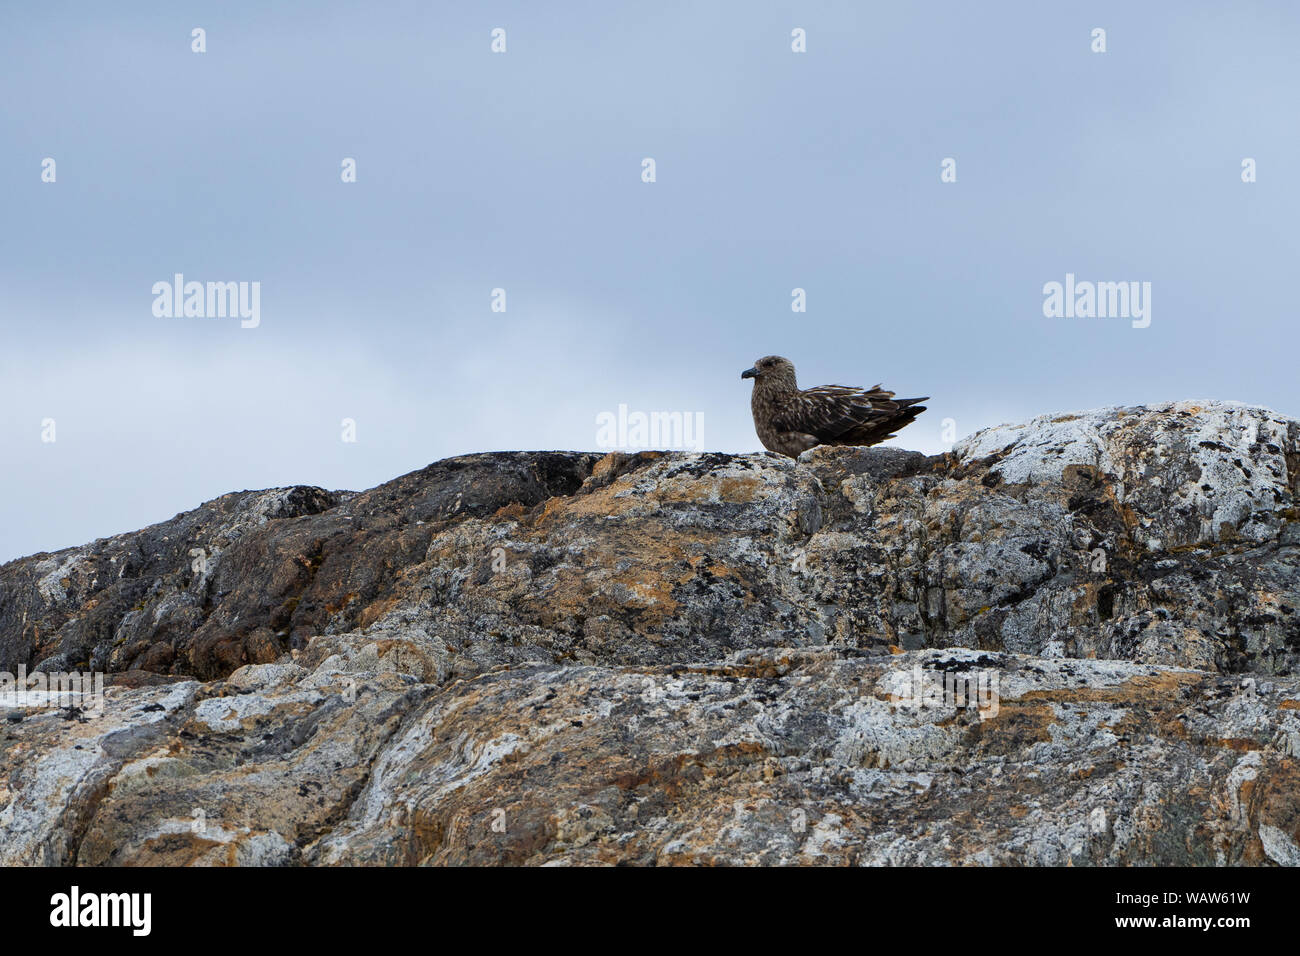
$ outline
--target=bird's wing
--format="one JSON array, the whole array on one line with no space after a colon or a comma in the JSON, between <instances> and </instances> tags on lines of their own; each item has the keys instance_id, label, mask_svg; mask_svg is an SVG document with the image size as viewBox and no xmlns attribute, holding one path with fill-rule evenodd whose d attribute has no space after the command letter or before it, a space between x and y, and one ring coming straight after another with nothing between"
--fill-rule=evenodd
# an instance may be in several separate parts
<instances>
[{"instance_id":1,"label":"bird's wing","mask_svg":"<svg viewBox=\"0 0 1300 956\"><path fill-rule=\"evenodd\" d=\"M878 420L883 421L897 414L902 405L892 399L895 393L881 389L879 385L868 390L838 385L826 385L802 390L777 411L773 418L773 425L780 430L810 434L822 442L830 442L864 425ZM921 401L917 399L905 402Z\"/></svg>"}]
</instances>

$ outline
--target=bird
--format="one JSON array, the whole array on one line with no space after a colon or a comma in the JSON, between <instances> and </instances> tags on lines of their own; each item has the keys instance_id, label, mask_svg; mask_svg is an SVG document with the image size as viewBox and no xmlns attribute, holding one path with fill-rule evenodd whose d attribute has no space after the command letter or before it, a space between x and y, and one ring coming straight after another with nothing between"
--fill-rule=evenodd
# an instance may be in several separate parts
<instances>
[{"instance_id":1,"label":"bird","mask_svg":"<svg viewBox=\"0 0 1300 956\"><path fill-rule=\"evenodd\" d=\"M912 422L926 407L918 404L930 398L895 399L892 391L883 390L880 385L867 389L838 385L827 385L804 389L798 388L794 364L787 358L771 355L757 360L752 367L741 373L741 379L754 378L751 406L756 432L763 446L770 451L795 458L804 451L821 444L867 446L892 438L896 432Z\"/></svg>"}]
</instances>

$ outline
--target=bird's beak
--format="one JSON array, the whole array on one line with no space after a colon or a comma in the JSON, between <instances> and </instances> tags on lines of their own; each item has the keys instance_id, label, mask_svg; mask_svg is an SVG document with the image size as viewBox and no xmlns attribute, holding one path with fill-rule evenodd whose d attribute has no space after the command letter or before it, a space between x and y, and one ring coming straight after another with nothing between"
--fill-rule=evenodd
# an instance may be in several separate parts
<instances>
[{"instance_id":1,"label":"bird's beak","mask_svg":"<svg viewBox=\"0 0 1300 956\"><path fill-rule=\"evenodd\" d=\"M758 378L758 372L756 368L752 367L741 373L742 380L748 378Z\"/></svg>"}]
</instances>

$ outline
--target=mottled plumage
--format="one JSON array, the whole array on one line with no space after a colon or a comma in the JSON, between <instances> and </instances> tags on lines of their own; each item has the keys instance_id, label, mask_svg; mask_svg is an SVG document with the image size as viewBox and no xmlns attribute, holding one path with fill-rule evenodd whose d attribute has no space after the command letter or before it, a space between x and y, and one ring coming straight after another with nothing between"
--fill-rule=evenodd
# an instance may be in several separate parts
<instances>
[{"instance_id":1,"label":"mottled plumage","mask_svg":"<svg viewBox=\"0 0 1300 956\"><path fill-rule=\"evenodd\" d=\"M779 356L768 356L758 360L753 367L743 372L741 378L755 378L751 401L754 422L759 439L767 450L793 457L819 444L838 445L872 445L894 437L894 433L912 422L926 407L915 404L929 398L895 399L893 392L884 390L878 385L868 390L838 385L798 389L794 366L789 360Z\"/></svg>"}]
</instances>

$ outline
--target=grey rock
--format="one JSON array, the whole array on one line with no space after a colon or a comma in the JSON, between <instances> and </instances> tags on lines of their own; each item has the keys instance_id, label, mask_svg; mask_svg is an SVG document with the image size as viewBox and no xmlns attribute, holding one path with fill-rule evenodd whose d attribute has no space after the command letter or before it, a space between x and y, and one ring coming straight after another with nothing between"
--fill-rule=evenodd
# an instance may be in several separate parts
<instances>
[{"instance_id":1,"label":"grey rock","mask_svg":"<svg viewBox=\"0 0 1300 956\"><path fill-rule=\"evenodd\" d=\"M791 864L1296 865L1300 843L1300 424L1267 410L1228 403L1186 402L1050 416L980 432L938 457L884 448L816 448L802 455L503 453L450 459L361 494L301 488L231 494L152 528L0 566L0 666L104 667L111 679L102 716L72 720L36 707L0 734L0 862L14 864ZM957 680L994 690L973 708ZM946 680L949 690L918 701L915 692Z\"/></svg>"}]
</instances>

